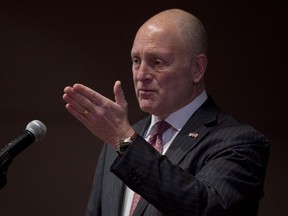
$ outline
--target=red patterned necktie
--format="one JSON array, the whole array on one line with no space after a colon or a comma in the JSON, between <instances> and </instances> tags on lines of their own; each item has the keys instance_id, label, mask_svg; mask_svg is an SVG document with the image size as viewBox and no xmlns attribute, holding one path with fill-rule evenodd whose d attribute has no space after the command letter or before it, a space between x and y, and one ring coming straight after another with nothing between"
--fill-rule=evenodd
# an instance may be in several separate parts
<instances>
[{"instance_id":1,"label":"red patterned necktie","mask_svg":"<svg viewBox=\"0 0 288 216\"><path fill-rule=\"evenodd\" d=\"M171 125L165 121L163 120L161 121L160 121L155 124L155 128L153 133L149 138L148 142L160 153L162 153L163 147L162 134L171 127ZM135 209L141 197L139 194L135 193L133 199L130 211L129 216L132 216Z\"/></svg>"}]
</instances>

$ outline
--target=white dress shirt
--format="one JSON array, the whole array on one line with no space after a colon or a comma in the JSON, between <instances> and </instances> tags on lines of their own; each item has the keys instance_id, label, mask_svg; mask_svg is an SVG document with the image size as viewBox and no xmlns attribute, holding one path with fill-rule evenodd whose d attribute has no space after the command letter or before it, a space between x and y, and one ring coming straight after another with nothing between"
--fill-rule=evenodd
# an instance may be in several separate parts
<instances>
[{"instance_id":1,"label":"white dress shirt","mask_svg":"<svg viewBox=\"0 0 288 216\"><path fill-rule=\"evenodd\" d=\"M185 106L168 116L165 120L167 122L172 126L167 131L163 133L162 137L163 145L163 150L162 155L164 155L168 149L174 139L185 124L188 120L201 105L206 101L208 97L206 92L205 90L191 102ZM129 213L133 198L134 194L134 190L133 192L129 187L126 187L126 190L123 203L123 207L122 216L129 216ZM149 127L146 133L145 138L148 142L149 137L152 133L154 128L155 123L156 123L162 119L157 118L157 116L152 115L151 118L151 122Z\"/></svg>"}]
</instances>

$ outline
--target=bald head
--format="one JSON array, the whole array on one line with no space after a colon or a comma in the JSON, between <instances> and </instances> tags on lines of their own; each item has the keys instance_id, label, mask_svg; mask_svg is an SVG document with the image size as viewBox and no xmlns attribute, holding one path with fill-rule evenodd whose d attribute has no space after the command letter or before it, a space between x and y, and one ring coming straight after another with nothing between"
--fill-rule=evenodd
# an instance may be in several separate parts
<instances>
[{"instance_id":1,"label":"bald head","mask_svg":"<svg viewBox=\"0 0 288 216\"><path fill-rule=\"evenodd\" d=\"M159 13L155 15L148 20L143 24L139 30L140 31L149 27L158 28L164 30L169 34L175 33L176 35L175 42L180 42L187 51L189 53L193 55L203 54L207 54L208 48L207 34L203 25L199 19L193 15L185 11L178 9L170 9Z\"/></svg>"},{"instance_id":2,"label":"bald head","mask_svg":"<svg viewBox=\"0 0 288 216\"><path fill-rule=\"evenodd\" d=\"M197 18L190 14L182 10L176 9L172 9L157 14L144 23L138 31L135 37L131 52L133 79L137 98L141 109L145 112L164 118L189 103L201 93L205 87L204 78L207 62L206 51L207 53L207 45L206 34L203 26Z\"/></svg>"}]
</instances>

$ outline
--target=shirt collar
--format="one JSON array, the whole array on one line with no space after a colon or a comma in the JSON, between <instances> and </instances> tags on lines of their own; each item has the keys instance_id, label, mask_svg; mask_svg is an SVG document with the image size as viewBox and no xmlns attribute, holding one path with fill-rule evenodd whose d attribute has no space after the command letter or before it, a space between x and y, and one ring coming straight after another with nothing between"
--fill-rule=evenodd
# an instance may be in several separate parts
<instances>
[{"instance_id":1,"label":"shirt collar","mask_svg":"<svg viewBox=\"0 0 288 216\"><path fill-rule=\"evenodd\" d=\"M165 119L172 127L178 131L180 131L185 124L188 120L202 104L206 101L208 97L206 92L204 89L204 91L188 104L171 114ZM149 128L147 132L149 132L146 134L149 134L151 129L155 123L156 123L161 120L157 117L158 116L152 115L151 118L151 123Z\"/></svg>"}]
</instances>

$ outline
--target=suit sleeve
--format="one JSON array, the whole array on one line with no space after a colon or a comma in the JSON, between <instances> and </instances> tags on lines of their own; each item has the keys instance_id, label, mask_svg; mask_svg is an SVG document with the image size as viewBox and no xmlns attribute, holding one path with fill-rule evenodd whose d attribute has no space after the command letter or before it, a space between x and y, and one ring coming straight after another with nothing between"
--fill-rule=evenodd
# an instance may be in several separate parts
<instances>
[{"instance_id":1,"label":"suit sleeve","mask_svg":"<svg viewBox=\"0 0 288 216\"><path fill-rule=\"evenodd\" d=\"M126 185L139 194L161 212L166 215L206 215L257 215L258 202L263 195L263 184L268 154L268 144L266 138L252 128L246 126L233 128L229 127L223 129L215 130L206 136L191 152L187 152L187 154L179 164L172 164L165 155L161 155L142 138L138 137L121 158L117 158L111 167L111 171L121 179Z\"/></svg>"}]
</instances>

